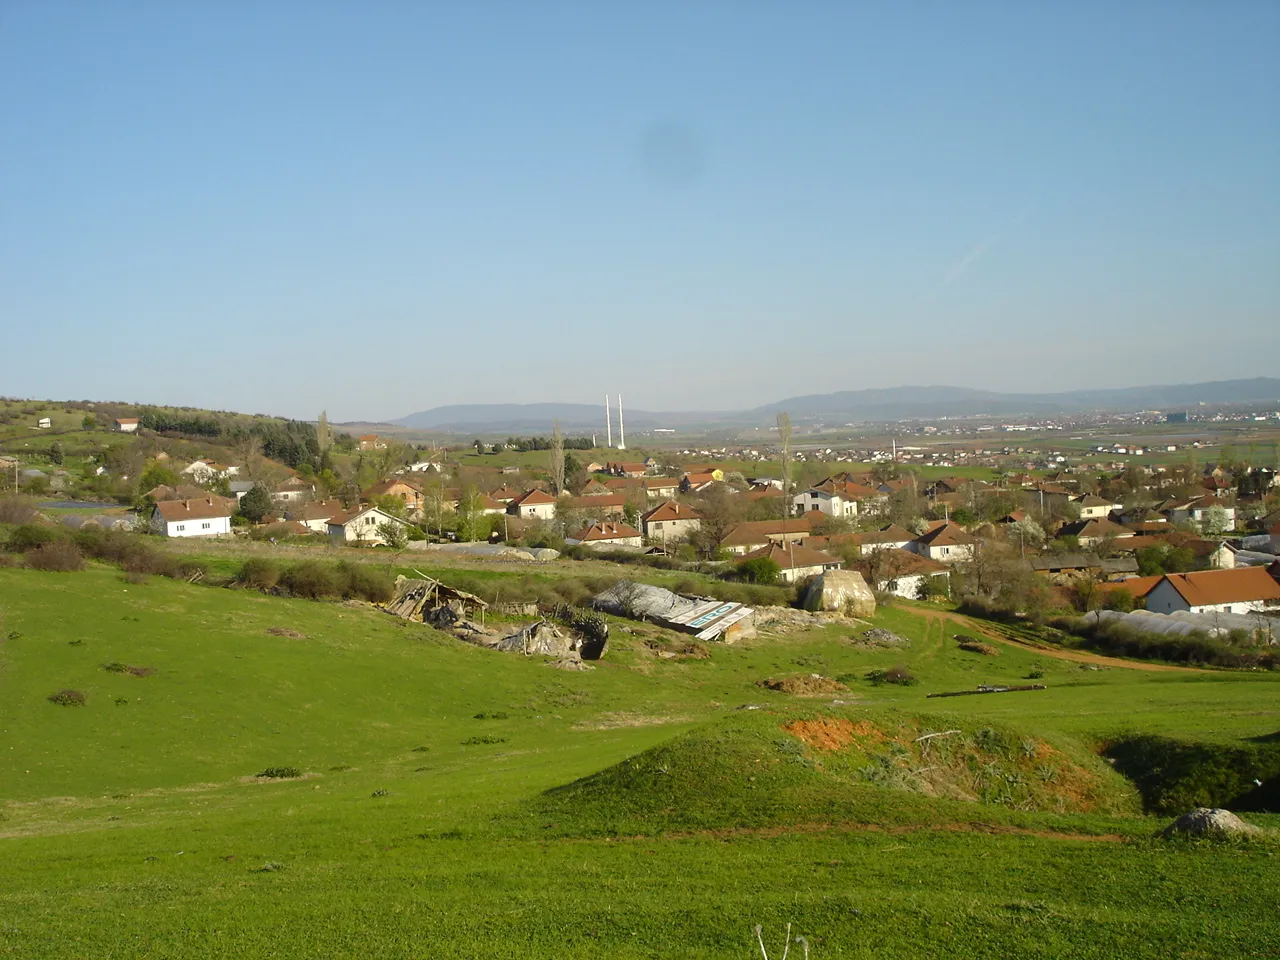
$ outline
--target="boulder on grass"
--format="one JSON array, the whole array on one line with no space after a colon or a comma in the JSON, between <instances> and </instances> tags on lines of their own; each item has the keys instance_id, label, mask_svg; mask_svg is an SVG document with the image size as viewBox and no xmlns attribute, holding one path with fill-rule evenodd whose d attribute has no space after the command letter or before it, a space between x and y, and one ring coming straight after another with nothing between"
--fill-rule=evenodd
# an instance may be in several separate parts
<instances>
[{"instance_id":1,"label":"boulder on grass","mask_svg":"<svg viewBox=\"0 0 1280 960\"><path fill-rule=\"evenodd\" d=\"M876 605L874 594L859 572L846 570L827 570L813 581L806 592L804 608L810 611L833 611L860 618L869 618L875 615Z\"/></svg>"},{"instance_id":2,"label":"boulder on grass","mask_svg":"<svg viewBox=\"0 0 1280 960\"><path fill-rule=\"evenodd\" d=\"M1161 833L1166 837L1181 835L1196 836L1221 839L1262 834L1262 829L1241 819L1233 813L1225 809L1200 807L1180 816Z\"/></svg>"}]
</instances>

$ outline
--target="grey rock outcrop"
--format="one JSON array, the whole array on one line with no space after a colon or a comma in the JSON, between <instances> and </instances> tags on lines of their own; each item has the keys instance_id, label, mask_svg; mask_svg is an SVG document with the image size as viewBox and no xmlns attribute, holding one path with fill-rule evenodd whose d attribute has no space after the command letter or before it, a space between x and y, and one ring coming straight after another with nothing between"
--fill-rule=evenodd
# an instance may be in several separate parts
<instances>
[{"instance_id":1,"label":"grey rock outcrop","mask_svg":"<svg viewBox=\"0 0 1280 960\"><path fill-rule=\"evenodd\" d=\"M1161 833L1167 837L1180 834L1220 839L1261 834L1262 829L1243 820L1227 809L1200 807L1180 816Z\"/></svg>"}]
</instances>

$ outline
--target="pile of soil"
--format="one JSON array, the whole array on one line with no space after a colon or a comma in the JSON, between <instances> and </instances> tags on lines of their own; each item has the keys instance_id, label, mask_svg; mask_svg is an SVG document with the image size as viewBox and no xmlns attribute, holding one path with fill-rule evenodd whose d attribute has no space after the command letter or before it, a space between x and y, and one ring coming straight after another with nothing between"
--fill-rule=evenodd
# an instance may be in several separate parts
<instances>
[{"instance_id":1,"label":"pile of soil","mask_svg":"<svg viewBox=\"0 0 1280 960\"><path fill-rule=\"evenodd\" d=\"M992 645L984 642L974 637L962 634L953 636L958 643L960 649L969 652L977 653L986 656L998 656L998 650Z\"/></svg>"},{"instance_id":2,"label":"pile of soil","mask_svg":"<svg viewBox=\"0 0 1280 960\"><path fill-rule=\"evenodd\" d=\"M279 636L294 639L306 639L305 635L299 632L289 628L280 626L272 626L265 631L270 635Z\"/></svg>"},{"instance_id":3,"label":"pile of soil","mask_svg":"<svg viewBox=\"0 0 1280 960\"><path fill-rule=\"evenodd\" d=\"M654 638L644 640L645 646L658 657L662 659L710 659L710 653L705 645L695 640L673 640Z\"/></svg>"},{"instance_id":4,"label":"pile of soil","mask_svg":"<svg viewBox=\"0 0 1280 960\"><path fill-rule=\"evenodd\" d=\"M757 608L756 623L758 630L766 630L776 634L784 634L801 630L807 630L832 625L854 625L866 622L855 618L847 617L837 613L804 611L788 607L776 607L770 606Z\"/></svg>"},{"instance_id":5,"label":"pile of soil","mask_svg":"<svg viewBox=\"0 0 1280 960\"><path fill-rule=\"evenodd\" d=\"M767 689L783 692L798 696L819 696L850 691L846 685L836 680L816 674L805 675L778 679L768 678L757 681L757 685Z\"/></svg>"}]
</instances>

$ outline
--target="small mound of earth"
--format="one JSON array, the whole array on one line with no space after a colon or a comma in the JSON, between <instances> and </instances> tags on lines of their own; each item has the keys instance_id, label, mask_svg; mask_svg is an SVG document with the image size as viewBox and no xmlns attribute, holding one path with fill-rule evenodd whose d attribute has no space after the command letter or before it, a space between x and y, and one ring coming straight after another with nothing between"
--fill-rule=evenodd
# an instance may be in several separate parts
<instances>
[{"instance_id":1,"label":"small mound of earth","mask_svg":"<svg viewBox=\"0 0 1280 960\"><path fill-rule=\"evenodd\" d=\"M977 653L986 656L998 656L998 650L992 645L971 636L960 634L953 637L958 643L960 649L969 652Z\"/></svg>"},{"instance_id":2,"label":"small mound of earth","mask_svg":"<svg viewBox=\"0 0 1280 960\"><path fill-rule=\"evenodd\" d=\"M305 635L295 630L286 627L278 626L272 626L265 631L270 635L279 636L294 639L306 639Z\"/></svg>"},{"instance_id":3,"label":"small mound of earth","mask_svg":"<svg viewBox=\"0 0 1280 960\"><path fill-rule=\"evenodd\" d=\"M1226 809L1199 807L1177 818L1173 823L1163 830L1161 835L1165 837L1184 835L1224 839L1241 836L1254 836L1262 834L1263 830L1255 825L1248 823Z\"/></svg>"},{"instance_id":4,"label":"small mound of earth","mask_svg":"<svg viewBox=\"0 0 1280 960\"><path fill-rule=\"evenodd\" d=\"M757 681L757 685L764 688L799 696L819 696L840 692L848 692L849 688L839 681L816 674L782 678L768 678Z\"/></svg>"},{"instance_id":5,"label":"small mound of earth","mask_svg":"<svg viewBox=\"0 0 1280 960\"><path fill-rule=\"evenodd\" d=\"M710 659L710 653L706 646L695 640L678 641L658 639L648 639L643 642L649 650L661 659Z\"/></svg>"},{"instance_id":6,"label":"small mound of earth","mask_svg":"<svg viewBox=\"0 0 1280 960\"><path fill-rule=\"evenodd\" d=\"M904 648L910 646L910 640L883 628L871 627L859 635L851 638L851 643L855 646L866 649L883 648Z\"/></svg>"}]
</instances>

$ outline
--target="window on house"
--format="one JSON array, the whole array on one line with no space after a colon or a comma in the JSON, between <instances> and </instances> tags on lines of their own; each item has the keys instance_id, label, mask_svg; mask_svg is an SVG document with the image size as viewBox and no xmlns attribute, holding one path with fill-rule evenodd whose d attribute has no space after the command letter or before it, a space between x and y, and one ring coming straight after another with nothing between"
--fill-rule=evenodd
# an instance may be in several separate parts
<instances>
[{"instance_id":1,"label":"window on house","mask_svg":"<svg viewBox=\"0 0 1280 960\"><path fill-rule=\"evenodd\" d=\"M186 528L184 524L179 524L174 528L178 531L182 531Z\"/></svg>"},{"instance_id":2,"label":"window on house","mask_svg":"<svg viewBox=\"0 0 1280 960\"><path fill-rule=\"evenodd\" d=\"M210 529L211 527L211 523L207 522L203 522L205 523L202 523L202 529Z\"/></svg>"}]
</instances>

